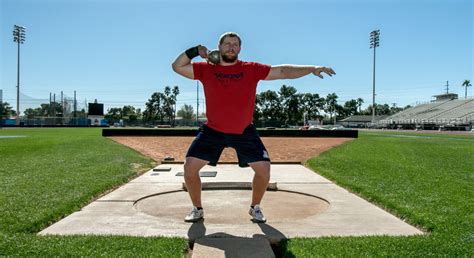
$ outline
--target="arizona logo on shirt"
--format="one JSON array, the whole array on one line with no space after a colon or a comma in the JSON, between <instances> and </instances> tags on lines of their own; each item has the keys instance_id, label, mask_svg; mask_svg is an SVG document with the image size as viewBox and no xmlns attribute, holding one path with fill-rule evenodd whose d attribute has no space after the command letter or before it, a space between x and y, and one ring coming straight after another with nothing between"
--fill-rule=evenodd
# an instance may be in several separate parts
<instances>
[{"instance_id":1,"label":"arizona logo on shirt","mask_svg":"<svg viewBox=\"0 0 474 258\"><path fill-rule=\"evenodd\" d=\"M243 78L244 77L244 73L242 72L238 73L228 73L230 74L224 73L214 73L215 78L219 81L227 81L225 82L232 80L239 80Z\"/></svg>"}]
</instances>

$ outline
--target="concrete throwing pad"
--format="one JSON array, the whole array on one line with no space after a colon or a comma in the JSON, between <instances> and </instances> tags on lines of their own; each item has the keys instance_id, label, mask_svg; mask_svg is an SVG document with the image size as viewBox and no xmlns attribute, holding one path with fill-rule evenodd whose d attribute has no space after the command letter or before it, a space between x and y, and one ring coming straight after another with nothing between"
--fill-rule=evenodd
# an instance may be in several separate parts
<instances>
[{"instance_id":1,"label":"concrete throwing pad","mask_svg":"<svg viewBox=\"0 0 474 258\"><path fill-rule=\"evenodd\" d=\"M316 197L291 192L281 191L268 191L265 196L265 216L271 218L273 223L282 222L291 222L297 220L301 220L324 212L329 208L329 203ZM205 224L240 224L244 225L249 223L250 217L247 213L248 202L251 195L251 190L211 190L202 192L203 206L206 207L205 214ZM189 212L189 196L187 192L181 191L161 194L142 199L135 204L135 208L139 211L159 219L171 221L175 223L179 223L183 220L182 216L176 216L176 214L185 214ZM165 207L174 207L174 209L169 209ZM300 208L305 206L305 210Z\"/></svg>"},{"instance_id":2,"label":"concrete throwing pad","mask_svg":"<svg viewBox=\"0 0 474 258\"><path fill-rule=\"evenodd\" d=\"M169 164L171 172L157 173L152 170L135 179L40 232L41 235L56 234L64 235L85 234L109 235L158 236L175 236L188 238L192 242L198 239L211 237L217 234L224 234L245 240L260 236L275 244L284 238L301 237L381 235L409 235L422 234L421 231L376 206L338 186L305 167L301 165L272 165L270 182L276 185L277 191L267 191L261 205L267 220L266 224L252 223L247 213L251 199L251 190L242 189L210 188L202 192L205 220L198 223L185 223L183 220L190 210L192 206L188 193L184 191L182 185L184 178L175 176L176 172L183 171L183 164ZM254 176L251 168L240 168L236 165L219 165L215 167L205 166L202 171L217 170L216 177L201 177L203 184L232 184L243 181L247 186Z\"/></svg>"}]
</instances>

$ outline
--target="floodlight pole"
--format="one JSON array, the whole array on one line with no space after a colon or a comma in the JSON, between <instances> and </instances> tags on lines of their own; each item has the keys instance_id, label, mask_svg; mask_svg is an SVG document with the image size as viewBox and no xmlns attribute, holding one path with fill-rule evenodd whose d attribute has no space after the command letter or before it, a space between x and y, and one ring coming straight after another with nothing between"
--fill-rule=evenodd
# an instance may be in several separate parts
<instances>
[{"instance_id":1,"label":"floodlight pole","mask_svg":"<svg viewBox=\"0 0 474 258\"><path fill-rule=\"evenodd\" d=\"M13 35L14 39L15 40L13 41L18 43L17 58L17 103L16 107L17 111L16 118L16 125L18 126L20 123L19 96L20 90L19 91L20 85L20 44L23 44L25 40L25 30L26 28L22 26L14 25Z\"/></svg>"},{"instance_id":2,"label":"floodlight pole","mask_svg":"<svg viewBox=\"0 0 474 258\"><path fill-rule=\"evenodd\" d=\"M375 76L375 71L376 51L376 47L379 47L379 44L380 30L375 30L370 33L370 48L372 48L374 49L373 60L373 95L372 114L372 124L376 123L375 122Z\"/></svg>"}]
</instances>

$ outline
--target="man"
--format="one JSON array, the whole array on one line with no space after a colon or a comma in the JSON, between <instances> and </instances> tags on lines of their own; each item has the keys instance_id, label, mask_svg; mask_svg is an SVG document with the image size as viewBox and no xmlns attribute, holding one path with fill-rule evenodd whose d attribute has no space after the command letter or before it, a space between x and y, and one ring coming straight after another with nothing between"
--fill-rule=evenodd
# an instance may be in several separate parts
<instances>
[{"instance_id":1,"label":"man","mask_svg":"<svg viewBox=\"0 0 474 258\"><path fill-rule=\"evenodd\" d=\"M207 123L200 128L199 133L189 148L184 165L184 178L194 208L185 219L186 222L195 222L205 217L201 201L201 181L199 175L200 169L207 164L215 166L224 148L231 147L236 150L240 167L251 167L255 172L252 184L252 199L249 212L254 222L266 222L260 204L268 185L270 177L270 158L252 122L256 95L256 88L259 80L269 80L298 78L310 74L323 78L321 72L331 76L336 73L329 67L306 65L281 65L273 66L239 60L238 55L241 49L241 38L237 33L227 32L220 37L218 46L221 58L218 64L214 64L207 62L190 62L193 58L199 56L206 59L208 54L207 48L200 45L191 48L180 54L172 65L173 71L187 78L201 81L203 85L206 99L206 109Z\"/></svg>"}]
</instances>

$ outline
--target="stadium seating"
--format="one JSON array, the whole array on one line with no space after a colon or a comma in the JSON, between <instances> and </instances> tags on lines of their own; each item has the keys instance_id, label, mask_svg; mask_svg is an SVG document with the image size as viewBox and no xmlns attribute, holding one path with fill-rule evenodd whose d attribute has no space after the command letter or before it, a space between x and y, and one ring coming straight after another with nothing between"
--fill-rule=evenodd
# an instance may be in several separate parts
<instances>
[{"instance_id":1,"label":"stadium seating","mask_svg":"<svg viewBox=\"0 0 474 258\"><path fill-rule=\"evenodd\" d=\"M420 105L410 108L388 117L380 121L379 124L435 124L440 125L453 124L472 124L474 121L474 98L458 100L460 99L457 99L445 101L434 102Z\"/></svg>"}]
</instances>

